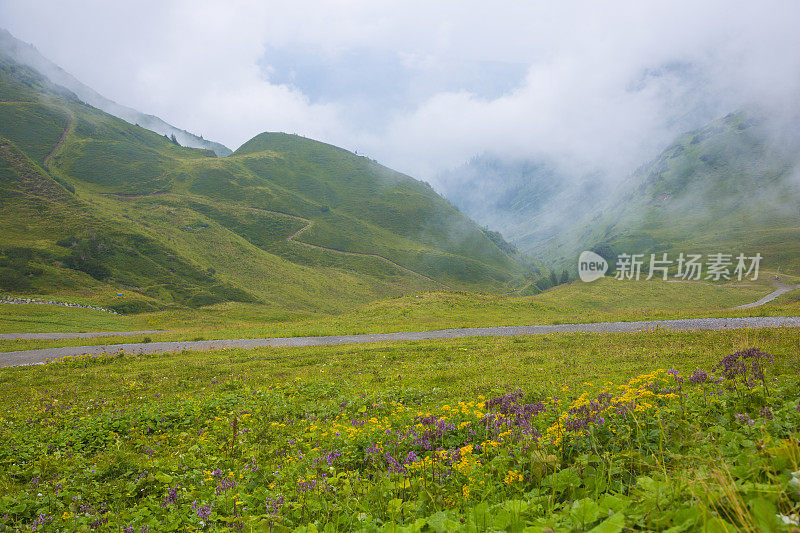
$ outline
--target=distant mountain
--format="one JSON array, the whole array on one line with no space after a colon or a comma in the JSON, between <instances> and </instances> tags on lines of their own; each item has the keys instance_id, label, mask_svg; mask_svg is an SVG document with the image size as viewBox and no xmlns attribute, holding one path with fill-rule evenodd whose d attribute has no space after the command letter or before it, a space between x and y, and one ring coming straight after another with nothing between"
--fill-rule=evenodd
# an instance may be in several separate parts
<instances>
[{"instance_id":1,"label":"distant mountain","mask_svg":"<svg viewBox=\"0 0 800 533\"><path fill-rule=\"evenodd\" d=\"M497 229L524 252L535 255L545 245L574 223L576 213L585 209L586 205L601 201L607 192L596 175L571 176L567 174L554 163L544 158L534 159L512 159L486 154L475 157L460 167L441 173L435 180L438 190L464 212L481 224Z\"/></svg>"},{"instance_id":2,"label":"distant mountain","mask_svg":"<svg viewBox=\"0 0 800 533\"><path fill-rule=\"evenodd\" d=\"M520 278L523 268L503 249L503 242L488 234L424 183L343 149L294 135L265 132L246 143L229 157L217 158L211 151L178 146L157 134L92 107L32 69L0 55L0 291L89 296L100 305L127 312L171 306L201 306L233 301L263 303L278 311L335 311L378 298L433 289L499 289Z\"/></svg>"},{"instance_id":3,"label":"distant mountain","mask_svg":"<svg viewBox=\"0 0 800 533\"><path fill-rule=\"evenodd\" d=\"M762 253L765 267L800 274L800 117L790 113L777 113L754 107L735 112L679 137L658 156L615 185L600 175L574 176L567 174L544 159L518 161L484 155L438 177L437 186L442 194L479 222L496 228L520 249L555 269L574 268L580 251L595 248L611 256L621 253L691 252L702 253Z\"/></svg>"},{"instance_id":4,"label":"distant mountain","mask_svg":"<svg viewBox=\"0 0 800 533\"><path fill-rule=\"evenodd\" d=\"M169 124L158 117L142 113L134 109L119 104L106 98L84 84L39 53L35 47L16 38L6 30L0 28L0 55L4 55L16 63L28 66L50 80L54 84L64 87L73 93L83 102L133 124L137 124L156 133L170 137L174 135L178 143L184 146L211 150L221 157L229 155L233 152L224 145L203 138Z\"/></svg>"},{"instance_id":5,"label":"distant mountain","mask_svg":"<svg viewBox=\"0 0 800 533\"><path fill-rule=\"evenodd\" d=\"M581 217L553 243L541 249L541 253L558 262L572 263L581 249L603 245L615 253L693 252L708 253L760 253L765 256L763 265L774 269L780 266L784 272L800 273L800 135L798 116L786 115L776 118L759 109L748 109L735 112L680 137L656 158L636 171L610 196L612 200Z\"/></svg>"}]
</instances>

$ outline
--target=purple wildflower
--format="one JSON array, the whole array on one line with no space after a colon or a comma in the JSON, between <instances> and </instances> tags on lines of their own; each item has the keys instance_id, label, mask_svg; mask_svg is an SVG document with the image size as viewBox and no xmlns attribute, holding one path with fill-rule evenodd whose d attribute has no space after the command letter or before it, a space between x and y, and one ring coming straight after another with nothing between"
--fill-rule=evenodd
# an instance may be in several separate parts
<instances>
[{"instance_id":1,"label":"purple wildflower","mask_svg":"<svg viewBox=\"0 0 800 533\"><path fill-rule=\"evenodd\" d=\"M228 477L220 480L216 488L216 495L218 496L227 490L236 486L236 482L232 477Z\"/></svg>"},{"instance_id":2,"label":"purple wildflower","mask_svg":"<svg viewBox=\"0 0 800 533\"><path fill-rule=\"evenodd\" d=\"M608 405L613 397L614 396L610 393L606 392L601 392L603 393L598 394L597 398L598 402L602 405Z\"/></svg>"},{"instance_id":3,"label":"purple wildflower","mask_svg":"<svg viewBox=\"0 0 800 533\"><path fill-rule=\"evenodd\" d=\"M48 522L52 521L54 517L48 517L46 514L42 513L35 519L31 526L32 531L37 531L39 527L44 525Z\"/></svg>"},{"instance_id":4,"label":"purple wildflower","mask_svg":"<svg viewBox=\"0 0 800 533\"><path fill-rule=\"evenodd\" d=\"M702 384L708 381L709 378L708 373L700 369L696 369L691 375L688 379L691 383L698 384Z\"/></svg>"},{"instance_id":5,"label":"purple wildflower","mask_svg":"<svg viewBox=\"0 0 800 533\"><path fill-rule=\"evenodd\" d=\"M513 418L514 424L523 428L525 433L531 433L531 418L547 410L542 402L538 402L529 404L519 404L524 395L520 389L515 392L489 399L486 403L486 409L490 411L494 411Z\"/></svg>"},{"instance_id":6,"label":"purple wildflower","mask_svg":"<svg viewBox=\"0 0 800 533\"><path fill-rule=\"evenodd\" d=\"M378 454L380 450L379 449L377 445L373 443L365 450L366 454L372 455L377 454Z\"/></svg>"},{"instance_id":7,"label":"purple wildflower","mask_svg":"<svg viewBox=\"0 0 800 533\"><path fill-rule=\"evenodd\" d=\"M725 379L732 380L746 372L746 364L742 361L741 356L743 352L740 351L726 356L714 367L719 370Z\"/></svg>"},{"instance_id":8,"label":"purple wildflower","mask_svg":"<svg viewBox=\"0 0 800 533\"><path fill-rule=\"evenodd\" d=\"M763 352L757 348L752 348L727 355L715 366L722 374L725 379L732 380L739 376L746 380L750 383L749 377L761 380L763 380L765 367L766 363L774 363L774 359L772 355ZM749 367L746 361L751 361Z\"/></svg>"},{"instance_id":9,"label":"purple wildflower","mask_svg":"<svg viewBox=\"0 0 800 533\"><path fill-rule=\"evenodd\" d=\"M197 501L192 501L191 507L196 513L199 519L205 522L209 519L211 512L211 506L210 504L202 506L199 505Z\"/></svg>"},{"instance_id":10,"label":"purple wildflower","mask_svg":"<svg viewBox=\"0 0 800 533\"><path fill-rule=\"evenodd\" d=\"M388 465L388 473L394 473L405 474L406 470L405 466L401 463L388 452L387 451L384 455Z\"/></svg>"},{"instance_id":11,"label":"purple wildflower","mask_svg":"<svg viewBox=\"0 0 800 533\"><path fill-rule=\"evenodd\" d=\"M312 462L312 466L316 466L317 463L324 461L329 465L327 466L331 466L337 458L342 456L342 453L339 451L334 449L325 453L321 456L317 458Z\"/></svg>"},{"instance_id":12,"label":"purple wildflower","mask_svg":"<svg viewBox=\"0 0 800 533\"><path fill-rule=\"evenodd\" d=\"M266 498L266 513L271 517L276 517L281 510L285 502L283 495L278 495L275 499Z\"/></svg>"},{"instance_id":13,"label":"purple wildflower","mask_svg":"<svg viewBox=\"0 0 800 533\"><path fill-rule=\"evenodd\" d=\"M755 421L751 419L748 414L744 413L745 414L734 414L735 418L740 424L744 425L753 426Z\"/></svg>"},{"instance_id":14,"label":"purple wildflower","mask_svg":"<svg viewBox=\"0 0 800 533\"><path fill-rule=\"evenodd\" d=\"M297 487L297 491L300 492L305 492L310 491L316 488L317 484L317 480L310 480L312 481L304 482L299 482Z\"/></svg>"},{"instance_id":15,"label":"purple wildflower","mask_svg":"<svg viewBox=\"0 0 800 533\"><path fill-rule=\"evenodd\" d=\"M104 517L100 517L95 520L89 524L90 528L94 530L100 527L108 522L108 518Z\"/></svg>"},{"instance_id":16,"label":"purple wildflower","mask_svg":"<svg viewBox=\"0 0 800 533\"><path fill-rule=\"evenodd\" d=\"M179 498L178 487L173 487L175 488L170 488L168 492L165 496L162 506L164 509L173 503Z\"/></svg>"}]
</instances>

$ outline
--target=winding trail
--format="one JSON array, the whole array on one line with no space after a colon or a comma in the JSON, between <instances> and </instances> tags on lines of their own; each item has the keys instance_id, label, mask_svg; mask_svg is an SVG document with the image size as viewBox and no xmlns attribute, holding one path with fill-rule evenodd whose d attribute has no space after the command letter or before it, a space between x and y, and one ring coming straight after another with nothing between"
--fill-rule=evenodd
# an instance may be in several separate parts
<instances>
[{"instance_id":1,"label":"winding trail","mask_svg":"<svg viewBox=\"0 0 800 533\"><path fill-rule=\"evenodd\" d=\"M780 296L795 289L800 289L800 284L796 285L789 285L775 282L774 284L777 288L775 291L767 295L758 301L734 307L731 309L745 309L757 307L765 304L776 299Z\"/></svg>"},{"instance_id":2,"label":"winding trail","mask_svg":"<svg viewBox=\"0 0 800 533\"><path fill-rule=\"evenodd\" d=\"M288 236L286 240L302 245L331 252L354 256L369 257L376 258L388 263L401 270L425 279L435 284L450 289L447 285L428 276L410 269L391 260L383 256L377 254L362 252L356 252L341 250L302 241L296 239L299 235L312 227L314 222L312 220L283 212L260 208L251 208L259 211L266 212L286 217L304 222L306 225L297 230Z\"/></svg>"},{"instance_id":3,"label":"winding trail","mask_svg":"<svg viewBox=\"0 0 800 533\"><path fill-rule=\"evenodd\" d=\"M168 353L188 351L201 351L240 348L329 346L333 345L460 338L469 337L539 335L553 333L583 332L588 333L631 333L656 330L681 331L710 330L727 330L749 328L770 328L781 327L800 328L800 317L748 317L744 318L713 318L572 324L466 328L429 331L311 337L298 337L157 342L54 348L0 353L0 367L7 367L37 364L61 357L86 354L95 355L122 351L133 354Z\"/></svg>"},{"instance_id":4,"label":"winding trail","mask_svg":"<svg viewBox=\"0 0 800 533\"><path fill-rule=\"evenodd\" d=\"M73 123L73 114L69 111L65 111L67 112L68 120L66 127L55 146L53 148L45 157L43 161L43 166L46 167L51 159L59 150L62 146L72 129Z\"/></svg>"}]
</instances>

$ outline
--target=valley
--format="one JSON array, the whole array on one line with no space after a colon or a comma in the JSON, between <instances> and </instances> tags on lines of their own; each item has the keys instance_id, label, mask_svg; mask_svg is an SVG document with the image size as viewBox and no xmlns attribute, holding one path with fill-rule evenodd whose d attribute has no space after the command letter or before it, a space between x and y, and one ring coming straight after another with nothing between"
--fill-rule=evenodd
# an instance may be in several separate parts
<instances>
[{"instance_id":1,"label":"valley","mask_svg":"<svg viewBox=\"0 0 800 533\"><path fill-rule=\"evenodd\" d=\"M541 76L542 57L524 68L510 60L462 62L416 52L258 44L260 55L247 51L256 32L243 30L202 55L188 39L154 34L108 68L108 88L120 67L133 88L156 78L159 90L143 99L165 118L124 105L126 89L104 96L4 29L0 34L0 531L56 531L464 532L798 531L800 508L800 116L775 104L738 104L721 112L709 100L679 111L674 99L711 86L683 58L652 69L634 69L615 97L612 84L587 97L574 79L558 90L556 79L573 70L572 61ZM639 142L640 121L653 120L652 138L681 131L629 169L621 163ZM216 121L218 132L249 131L246 141L221 143L183 129L175 118ZM204 21L197 33L205 39L224 17L196 5L178 8L181 27ZM403 17L388 15L335 28L344 35L371 28L373 40ZM343 145L376 146L408 168L402 173ZM683 253L722 261L693 278L684 272ZM577 261L581 251L592 251L596 280L581 281ZM431 33L441 49L458 36L449 22ZM620 275L621 258L641 257L641 275ZM760 269L734 272L736 254L759 259ZM165 106L183 75L202 77ZM303 29L286 42L323 30L304 12ZM614 65L649 49L632 46L614 55ZM127 30L105 41L110 53L128 38ZM157 61L132 68L158 42ZM619 154L608 154L606 137L624 141ZM605 29L592 54L614 43ZM319 131L335 144L288 131ZM516 101L527 97L538 104L514 112ZM86 37L101 40L110 18ZM574 156L581 151L594 156L594 166ZM237 53L251 59L237 71ZM270 19L287 15L271 6Z\"/></svg>"}]
</instances>

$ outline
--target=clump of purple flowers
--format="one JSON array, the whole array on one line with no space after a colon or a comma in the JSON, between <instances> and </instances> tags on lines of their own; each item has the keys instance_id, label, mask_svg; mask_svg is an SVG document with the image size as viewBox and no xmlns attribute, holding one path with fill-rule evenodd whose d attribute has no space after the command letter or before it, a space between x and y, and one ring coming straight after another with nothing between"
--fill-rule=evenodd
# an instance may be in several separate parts
<instances>
[{"instance_id":1,"label":"clump of purple flowers","mask_svg":"<svg viewBox=\"0 0 800 533\"><path fill-rule=\"evenodd\" d=\"M266 511L268 515L274 516L278 514L285 502L283 495L278 495L275 499L266 498Z\"/></svg>"},{"instance_id":2,"label":"clump of purple flowers","mask_svg":"<svg viewBox=\"0 0 800 533\"><path fill-rule=\"evenodd\" d=\"M406 474L406 470L405 466L388 452L384 452L384 457L388 465L388 472L391 473Z\"/></svg>"},{"instance_id":3,"label":"clump of purple flowers","mask_svg":"<svg viewBox=\"0 0 800 533\"><path fill-rule=\"evenodd\" d=\"M682 383L684 382L684 378L682 377L677 369L670 369L666 371L667 374L672 375L677 383Z\"/></svg>"},{"instance_id":4,"label":"clump of purple flowers","mask_svg":"<svg viewBox=\"0 0 800 533\"><path fill-rule=\"evenodd\" d=\"M525 433L531 433L531 418L545 411L546 407L542 402L538 402L527 404L519 404L525 394L520 390L487 400L485 406L488 411L494 411L514 418L514 424L522 428Z\"/></svg>"},{"instance_id":5,"label":"clump of purple flowers","mask_svg":"<svg viewBox=\"0 0 800 533\"><path fill-rule=\"evenodd\" d=\"M227 490L236 486L236 482L232 477L228 477L220 480L216 488L216 495L218 496Z\"/></svg>"},{"instance_id":6,"label":"clump of purple flowers","mask_svg":"<svg viewBox=\"0 0 800 533\"><path fill-rule=\"evenodd\" d=\"M95 520L89 524L89 525L92 530L96 529L100 527L108 522L108 518L104 517L100 517Z\"/></svg>"},{"instance_id":7,"label":"clump of purple flowers","mask_svg":"<svg viewBox=\"0 0 800 533\"><path fill-rule=\"evenodd\" d=\"M605 419L599 414L603 409L603 405L595 399L587 404L576 408L572 408L569 412L574 417L564 420L564 426L567 431L582 431L591 424L602 425L605 423Z\"/></svg>"},{"instance_id":8,"label":"clump of purple flowers","mask_svg":"<svg viewBox=\"0 0 800 533\"><path fill-rule=\"evenodd\" d=\"M312 481L303 482L299 482L297 486L298 493L299 492L305 492L310 491L316 488L317 484L317 480L310 480Z\"/></svg>"},{"instance_id":9,"label":"clump of purple flowers","mask_svg":"<svg viewBox=\"0 0 800 533\"><path fill-rule=\"evenodd\" d=\"M523 397L523 393L520 389L516 391L487 400L485 406L486 410L494 410L506 414L512 409L512 407L517 405L519 401Z\"/></svg>"},{"instance_id":10,"label":"clump of purple flowers","mask_svg":"<svg viewBox=\"0 0 800 533\"><path fill-rule=\"evenodd\" d=\"M168 492L165 496L164 501L162 502L162 506L164 509L179 499L179 493L178 491L179 487L173 487L175 488L170 488Z\"/></svg>"},{"instance_id":11,"label":"clump of purple flowers","mask_svg":"<svg viewBox=\"0 0 800 533\"><path fill-rule=\"evenodd\" d=\"M455 430L456 428L455 424L433 415L425 417L416 417L415 421L421 424L427 428L419 435L419 443L427 449L431 449L435 442L441 441L444 435Z\"/></svg>"},{"instance_id":12,"label":"clump of purple flowers","mask_svg":"<svg viewBox=\"0 0 800 533\"><path fill-rule=\"evenodd\" d=\"M312 466L316 466L317 463L324 461L329 465L327 466L332 466L336 459L342 456L341 452L335 449L332 449L321 456L313 460Z\"/></svg>"},{"instance_id":13,"label":"clump of purple flowers","mask_svg":"<svg viewBox=\"0 0 800 533\"><path fill-rule=\"evenodd\" d=\"M270 525L274 525L274 520L279 514L285 502L283 495L279 495L274 498L266 498L266 513L270 518Z\"/></svg>"},{"instance_id":14,"label":"clump of purple flowers","mask_svg":"<svg viewBox=\"0 0 800 533\"><path fill-rule=\"evenodd\" d=\"M691 375L688 379L690 383L697 384L701 384L706 383L709 379L708 373L705 371L700 369L696 369Z\"/></svg>"},{"instance_id":15,"label":"clump of purple flowers","mask_svg":"<svg viewBox=\"0 0 800 533\"><path fill-rule=\"evenodd\" d=\"M750 387L754 386L750 378L761 380L766 390L765 365L774 363L774 359L772 355L763 352L757 348L750 348L750 349L739 351L725 356L714 368L718 370L726 380L732 381L740 378Z\"/></svg>"},{"instance_id":16,"label":"clump of purple flowers","mask_svg":"<svg viewBox=\"0 0 800 533\"><path fill-rule=\"evenodd\" d=\"M211 514L211 506L210 504L202 506L201 507L197 501L192 501L191 507L196 513L199 519L205 522L207 522Z\"/></svg>"},{"instance_id":17,"label":"clump of purple flowers","mask_svg":"<svg viewBox=\"0 0 800 533\"><path fill-rule=\"evenodd\" d=\"M734 414L735 418L740 424L744 425L753 426L755 422L751 419L749 415L745 413L741 414Z\"/></svg>"},{"instance_id":18,"label":"clump of purple flowers","mask_svg":"<svg viewBox=\"0 0 800 533\"><path fill-rule=\"evenodd\" d=\"M48 522L52 521L54 517L48 517L46 514L42 513L35 519L31 526L32 531L37 531L39 527L44 525Z\"/></svg>"}]
</instances>

